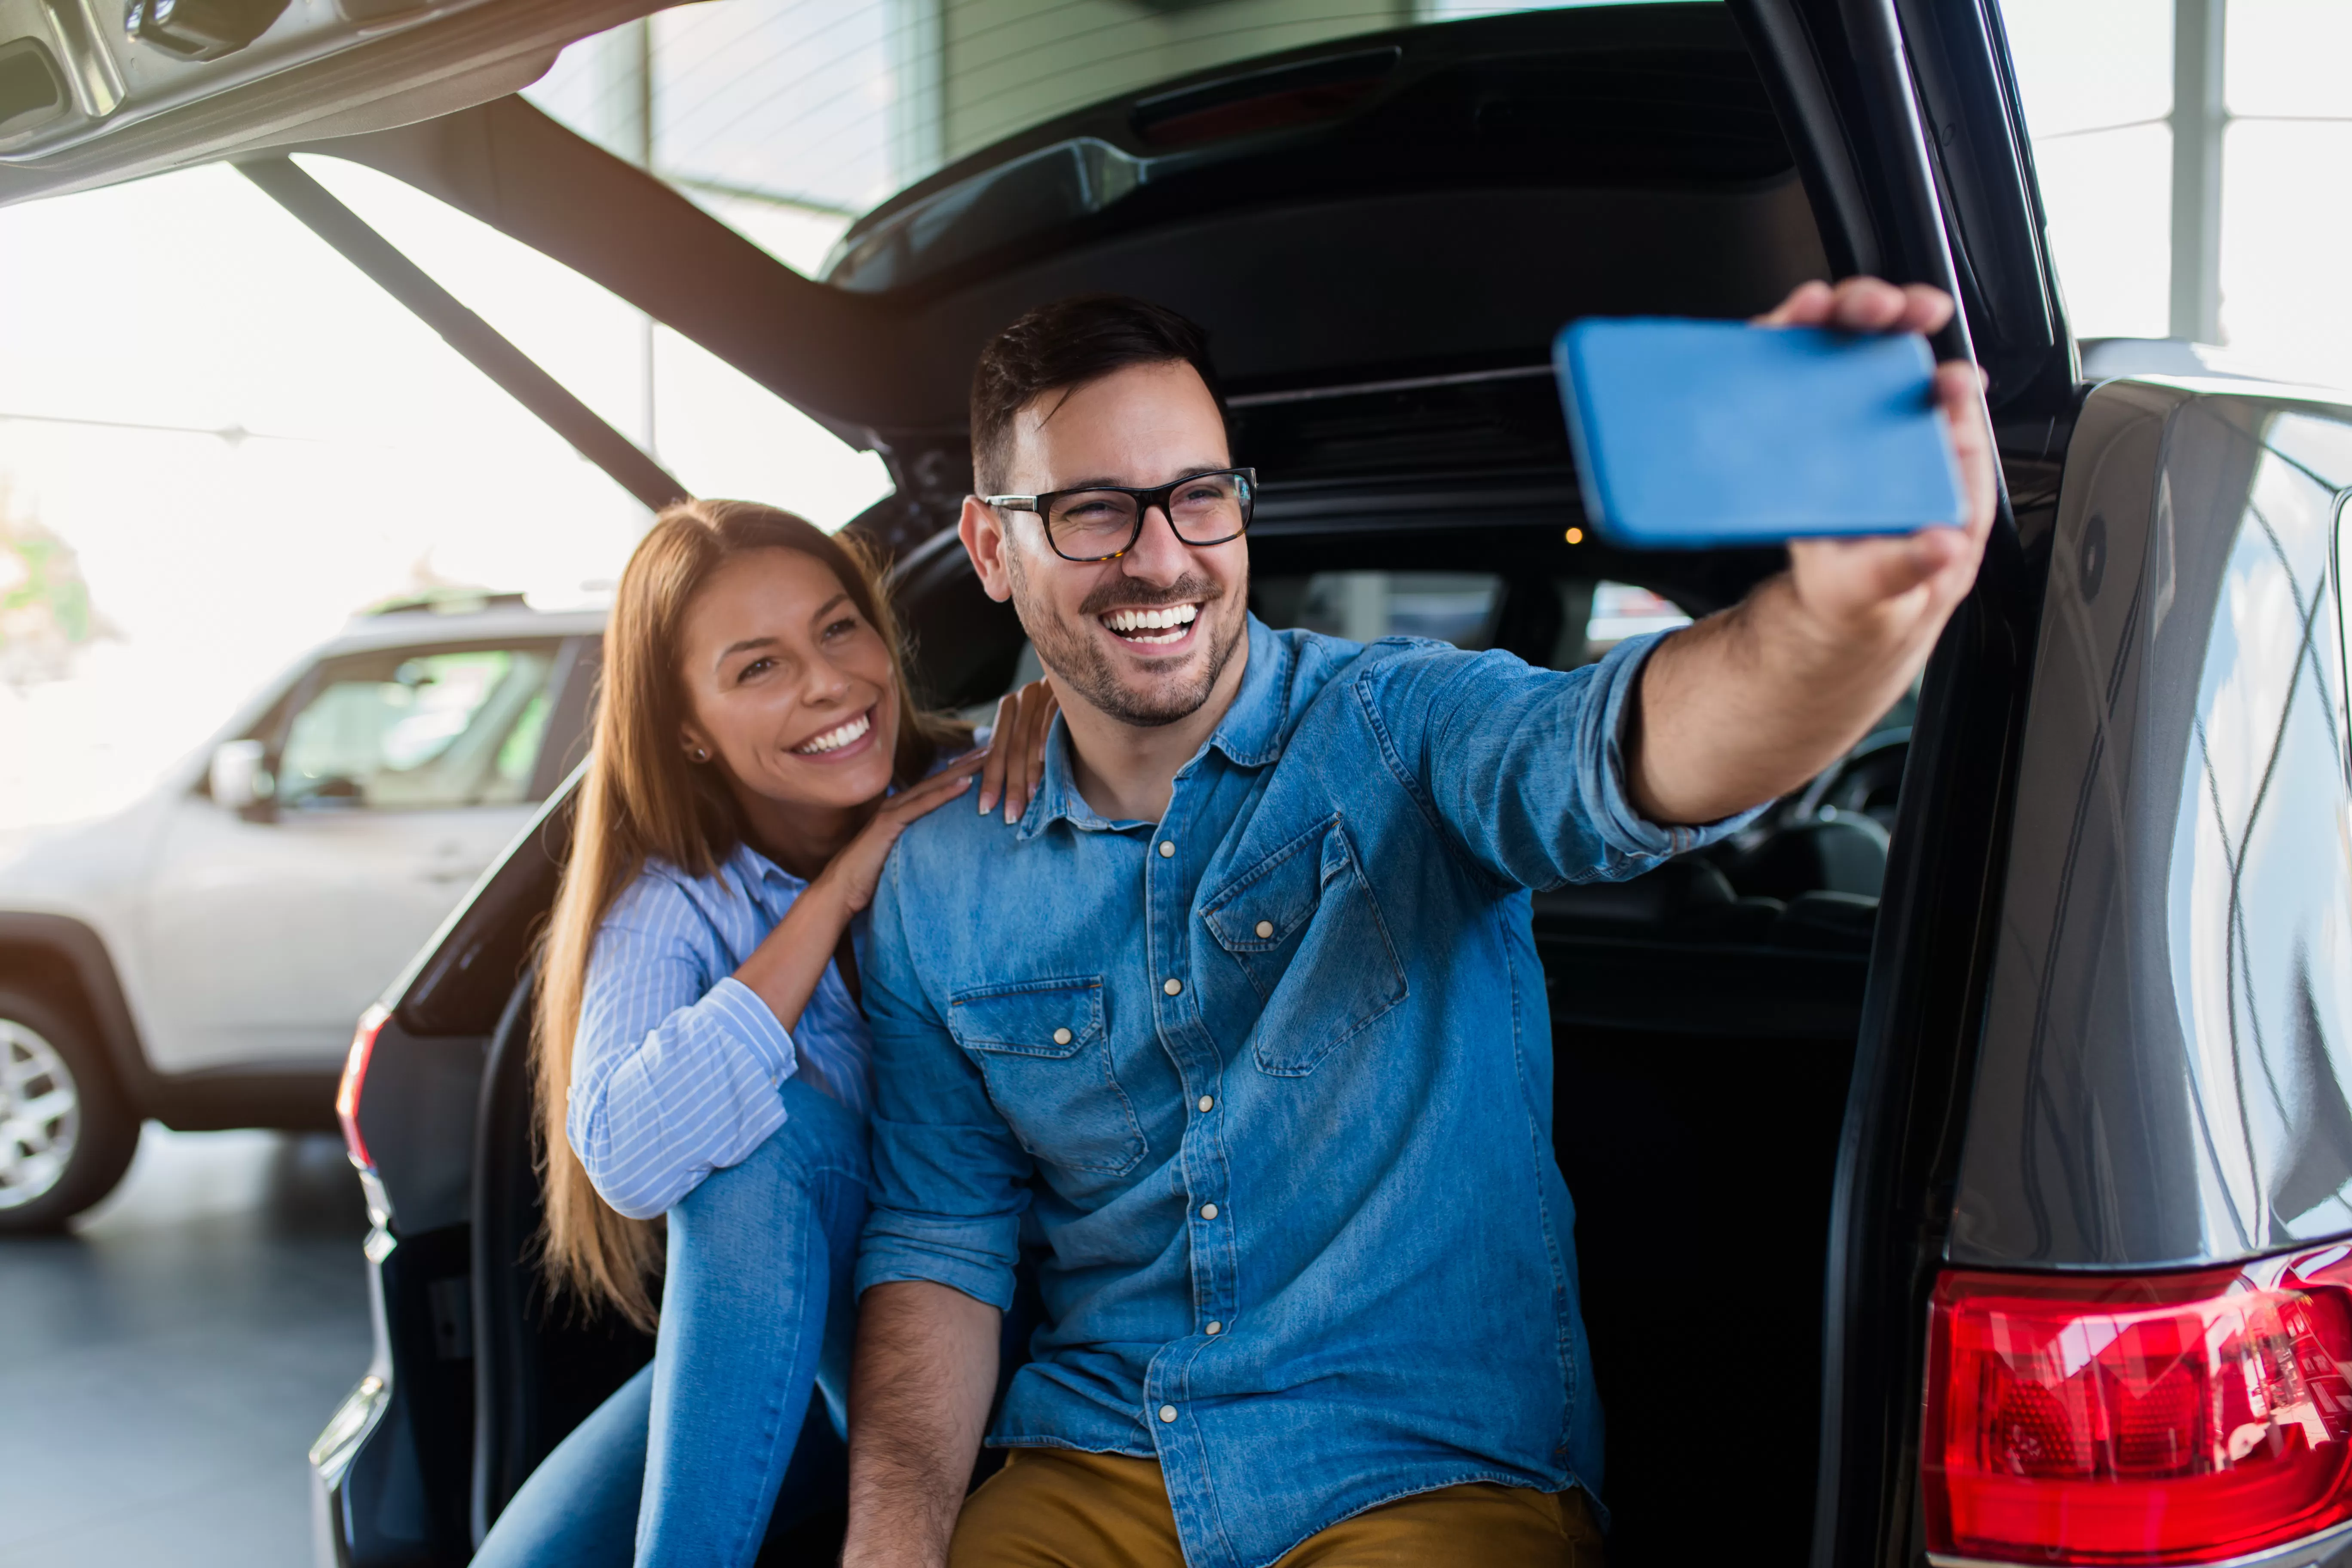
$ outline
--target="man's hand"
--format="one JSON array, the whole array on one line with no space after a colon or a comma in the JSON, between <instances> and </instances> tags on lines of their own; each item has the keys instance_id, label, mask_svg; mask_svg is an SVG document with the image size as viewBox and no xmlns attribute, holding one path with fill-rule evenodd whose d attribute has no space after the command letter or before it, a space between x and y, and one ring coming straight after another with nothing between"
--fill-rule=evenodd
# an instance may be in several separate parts
<instances>
[{"instance_id":1,"label":"man's hand","mask_svg":"<svg viewBox=\"0 0 2352 1568\"><path fill-rule=\"evenodd\" d=\"M880 1283L866 1290L861 1305L850 1402L850 1516L843 1568L942 1568L973 1468L995 1383L1001 1316L997 1310L943 1285L920 1280Z\"/></svg>"},{"instance_id":2,"label":"man's hand","mask_svg":"<svg viewBox=\"0 0 2352 1568\"><path fill-rule=\"evenodd\" d=\"M1928 528L1908 536L1795 541L1790 545L1791 580L1800 610L1829 637L1857 643L1907 647L1925 630L1929 644L1972 583L1995 512L1997 488L1994 456L1981 405L1982 376L1974 364L1952 360L1937 366L1936 392L1958 461L1966 513L1954 528ZM1853 278L1832 289L1818 282L1802 285L1759 324L1783 326L1824 326L1857 331L1909 331L1932 335L1950 320L1955 306L1948 294L1923 285L1901 289L1872 278Z\"/></svg>"},{"instance_id":3,"label":"man's hand","mask_svg":"<svg viewBox=\"0 0 2352 1568\"><path fill-rule=\"evenodd\" d=\"M1972 585L1994 515L1999 479L1976 366L1948 361L1937 368L1936 389L1960 475L1965 517L1906 536L1792 541L1790 570L1762 584L1740 605L1666 640L1643 668L1638 720L1626 757L1635 806L1654 822L1706 823L1775 798L1807 781L1845 752L1916 678L1951 612ZM1854 277L1835 286L1804 283L1759 324L1932 333L1950 321L1954 302L1939 289Z\"/></svg>"}]
</instances>

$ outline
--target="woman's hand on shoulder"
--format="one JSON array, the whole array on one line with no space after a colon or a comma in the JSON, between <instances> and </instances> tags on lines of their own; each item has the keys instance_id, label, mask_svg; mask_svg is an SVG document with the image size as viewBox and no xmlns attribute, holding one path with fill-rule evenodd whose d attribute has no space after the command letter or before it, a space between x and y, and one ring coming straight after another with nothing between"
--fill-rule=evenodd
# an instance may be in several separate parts
<instances>
[{"instance_id":1,"label":"woman's hand on shoulder","mask_svg":"<svg viewBox=\"0 0 2352 1568\"><path fill-rule=\"evenodd\" d=\"M925 780L884 800L870 822L837 854L810 887L837 900L843 919L866 909L871 902L889 851L910 823L964 793L992 756L992 748L981 748L952 760Z\"/></svg>"},{"instance_id":2,"label":"woman's hand on shoulder","mask_svg":"<svg viewBox=\"0 0 2352 1568\"><path fill-rule=\"evenodd\" d=\"M1041 678L1001 698L977 805L981 815L987 815L1001 799L1004 803L1003 818L1009 824L1017 823L1024 816L1043 779L1045 747L1058 704L1050 683Z\"/></svg>"}]
</instances>

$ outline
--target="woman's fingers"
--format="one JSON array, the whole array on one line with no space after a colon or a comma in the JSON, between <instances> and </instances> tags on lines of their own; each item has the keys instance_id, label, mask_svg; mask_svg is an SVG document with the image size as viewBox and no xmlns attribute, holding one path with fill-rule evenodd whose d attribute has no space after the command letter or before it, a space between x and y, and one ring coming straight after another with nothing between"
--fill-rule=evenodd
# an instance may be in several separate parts
<instances>
[{"instance_id":1,"label":"woman's fingers","mask_svg":"<svg viewBox=\"0 0 2352 1568\"><path fill-rule=\"evenodd\" d=\"M1051 685L1042 679L1032 682L1021 691L1019 725L1007 742L1011 753L1006 760L1006 817L1013 821L1024 815L1043 780L1044 751L1058 705Z\"/></svg>"},{"instance_id":2,"label":"woman's fingers","mask_svg":"<svg viewBox=\"0 0 2352 1568\"><path fill-rule=\"evenodd\" d=\"M1018 693L1009 693L999 700L986 763L982 774L981 790L975 805L980 815L987 815L1000 799L1011 798L1005 787L1008 761L1020 748L1005 743L1013 739L1020 711Z\"/></svg>"},{"instance_id":3,"label":"woman's fingers","mask_svg":"<svg viewBox=\"0 0 2352 1568\"><path fill-rule=\"evenodd\" d=\"M977 748L946 763L933 774L887 799L877 816L922 815L945 800L964 792L990 761L993 748Z\"/></svg>"},{"instance_id":4,"label":"woman's fingers","mask_svg":"<svg viewBox=\"0 0 2352 1568\"><path fill-rule=\"evenodd\" d=\"M965 759L971 765L959 765L930 777L921 784L893 797L877 816L876 823L890 822L892 837L909 821L927 814L961 795L972 785L979 764L978 759Z\"/></svg>"}]
</instances>

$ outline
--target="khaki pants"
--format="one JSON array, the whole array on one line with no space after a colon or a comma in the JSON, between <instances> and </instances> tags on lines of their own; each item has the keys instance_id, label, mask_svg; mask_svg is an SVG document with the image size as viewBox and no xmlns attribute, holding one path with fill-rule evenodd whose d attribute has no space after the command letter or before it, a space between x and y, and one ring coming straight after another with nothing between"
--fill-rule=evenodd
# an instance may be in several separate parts
<instances>
[{"instance_id":1,"label":"khaki pants","mask_svg":"<svg viewBox=\"0 0 2352 1568\"><path fill-rule=\"evenodd\" d=\"M1021 1449L964 1504L950 1549L949 1568L1182 1568L1182 1556L1159 1465L1154 1460L1048 1448ZM1412 1496L1368 1510L1318 1532L1283 1556L1277 1568L1423 1568L1427 1565L1475 1564L1479 1568L1603 1568L1602 1542L1590 1504L1581 1489L1557 1495L1489 1483L1471 1483Z\"/></svg>"}]
</instances>

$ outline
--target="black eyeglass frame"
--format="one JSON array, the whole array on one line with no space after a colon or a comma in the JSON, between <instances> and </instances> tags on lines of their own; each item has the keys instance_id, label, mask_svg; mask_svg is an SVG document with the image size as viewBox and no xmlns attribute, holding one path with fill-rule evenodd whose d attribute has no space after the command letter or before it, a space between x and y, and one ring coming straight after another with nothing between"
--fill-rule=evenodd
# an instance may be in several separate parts
<instances>
[{"instance_id":1,"label":"black eyeglass frame","mask_svg":"<svg viewBox=\"0 0 2352 1568\"><path fill-rule=\"evenodd\" d=\"M1257 479L1255 468L1236 468L1193 472L1162 486L1150 488L1091 485L1032 495L997 495L978 497L982 503L1001 510L1034 512L1039 516L1048 545L1058 557L1075 563L1097 563L1118 559L1136 546L1150 510L1160 509L1179 542L1200 548L1224 542L1244 535L1253 519ZM1120 494L1134 498L1137 504L1135 523L1127 544L1115 552L1101 555L1072 556L1058 548L1049 521L1052 504L1068 495ZM1174 490L1204 479L1231 476L1239 481L1241 526L1233 532L1204 540L1186 537L1175 521L1171 503Z\"/></svg>"}]
</instances>

